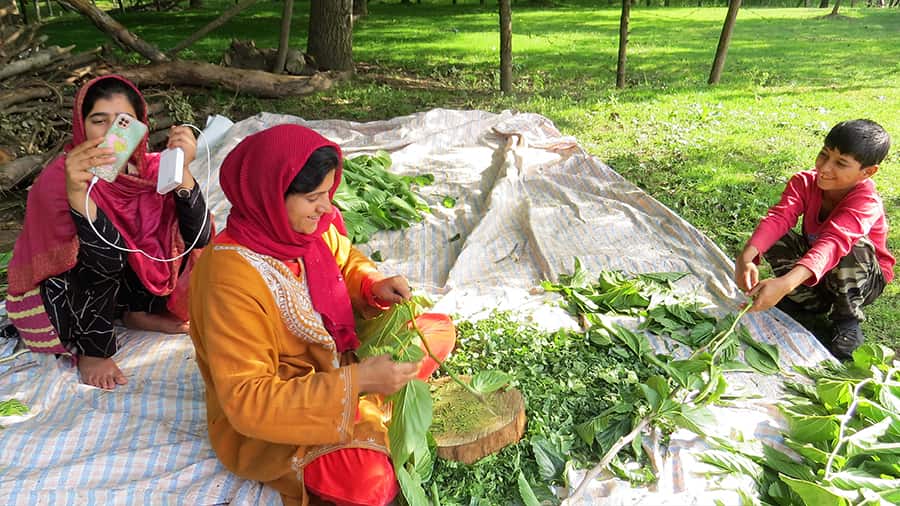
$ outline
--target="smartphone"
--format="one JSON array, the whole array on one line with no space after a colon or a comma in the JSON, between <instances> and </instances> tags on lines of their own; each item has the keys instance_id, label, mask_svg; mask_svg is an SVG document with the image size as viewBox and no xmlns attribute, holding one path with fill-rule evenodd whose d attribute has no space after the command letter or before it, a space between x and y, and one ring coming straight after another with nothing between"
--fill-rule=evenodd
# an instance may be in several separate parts
<instances>
[{"instance_id":1,"label":"smartphone","mask_svg":"<svg viewBox=\"0 0 900 506\"><path fill-rule=\"evenodd\" d=\"M98 177L112 183L119 174L121 168L125 166L133 153L146 134L149 127L126 113L121 113L117 115L99 147L113 148L115 161L111 164L93 167L89 170Z\"/></svg>"}]
</instances>

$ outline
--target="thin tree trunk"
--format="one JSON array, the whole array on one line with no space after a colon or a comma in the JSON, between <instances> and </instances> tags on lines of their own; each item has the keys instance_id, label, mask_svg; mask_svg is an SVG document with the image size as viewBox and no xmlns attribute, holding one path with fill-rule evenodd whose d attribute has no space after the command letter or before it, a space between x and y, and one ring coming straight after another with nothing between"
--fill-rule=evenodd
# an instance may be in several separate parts
<instances>
[{"instance_id":1,"label":"thin tree trunk","mask_svg":"<svg viewBox=\"0 0 900 506\"><path fill-rule=\"evenodd\" d=\"M168 56L173 57L205 36L209 33L223 25L230 19L240 12L256 2L256 0L241 0L239 3L199 30L195 32L187 38L168 51Z\"/></svg>"},{"instance_id":2,"label":"thin tree trunk","mask_svg":"<svg viewBox=\"0 0 900 506\"><path fill-rule=\"evenodd\" d=\"M54 13L51 0L47 0L47 2L48 12L50 17L54 17Z\"/></svg>"},{"instance_id":3,"label":"thin tree trunk","mask_svg":"<svg viewBox=\"0 0 900 506\"><path fill-rule=\"evenodd\" d=\"M837 16L841 2L841 0L835 0L834 6L831 13L832 16Z\"/></svg>"},{"instance_id":4,"label":"thin tree trunk","mask_svg":"<svg viewBox=\"0 0 900 506\"><path fill-rule=\"evenodd\" d=\"M350 70L354 68L352 56L352 0L311 0L310 7L307 53L313 57L320 69L335 70Z\"/></svg>"},{"instance_id":5,"label":"thin tree trunk","mask_svg":"<svg viewBox=\"0 0 900 506\"><path fill-rule=\"evenodd\" d=\"M819 6L819 8L827 8L829 4L829 0L821 0Z\"/></svg>"},{"instance_id":6,"label":"thin tree trunk","mask_svg":"<svg viewBox=\"0 0 900 506\"><path fill-rule=\"evenodd\" d=\"M29 24L29 20L27 14L27 10L25 0L18 0L18 4L19 8L23 21L24 24L27 25Z\"/></svg>"},{"instance_id":7,"label":"thin tree trunk","mask_svg":"<svg viewBox=\"0 0 900 506\"><path fill-rule=\"evenodd\" d=\"M153 62L167 61L169 59L159 49L136 36L124 26L96 7L87 0L58 0L63 4L73 8L89 19L102 31L110 35L120 45L136 52Z\"/></svg>"},{"instance_id":8,"label":"thin tree trunk","mask_svg":"<svg viewBox=\"0 0 900 506\"><path fill-rule=\"evenodd\" d=\"M190 0L189 3L189 7L192 9L199 9L203 7L203 0Z\"/></svg>"},{"instance_id":9,"label":"thin tree trunk","mask_svg":"<svg viewBox=\"0 0 900 506\"><path fill-rule=\"evenodd\" d=\"M368 14L368 7L367 9L368 0L353 0L353 15L355 18L366 17Z\"/></svg>"},{"instance_id":10,"label":"thin tree trunk","mask_svg":"<svg viewBox=\"0 0 900 506\"><path fill-rule=\"evenodd\" d=\"M631 4L630 0L622 0L622 9L620 18L619 39L619 44L616 79L616 87L620 89L625 87L626 79L627 47Z\"/></svg>"},{"instance_id":11,"label":"thin tree trunk","mask_svg":"<svg viewBox=\"0 0 900 506\"><path fill-rule=\"evenodd\" d=\"M39 0L34 0L35 14L36 20L38 23L42 23L42 16L40 7L39 2Z\"/></svg>"},{"instance_id":12,"label":"thin tree trunk","mask_svg":"<svg viewBox=\"0 0 900 506\"><path fill-rule=\"evenodd\" d=\"M290 42L290 34L294 0L281 0L284 2L283 9L279 45L272 71L273 73L278 74L282 73L284 69Z\"/></svg>"},{"instance_id":13,"label":"thin tree trunk","mask_svg":"<svg viewBox=\"0 0 900 506\"><path fill-rule=\"evenodd\" d=\"M117 0L117 3L119 8L120 14L124 15L126 12L124 5L123 0ZM94 4L96 3L92 2L93 5L96 5Z\"/></svg>"},{"instance_id":14,"label":"thin tree trunk","mask_svg":"<svg viewBox=\"0 0 900 506\"><path fill-rule=\"evenodd\" d=\"M502 93L508 94L512 92L512 50L511 46L512 32L512 21L510 0L499 0L500 34L500 88Z\"/></svg>"},{"instance_id":15,"label":"thin tree trunk","mask_svg":"<svg viewBox=\"0 0 900 506\"><path fill-rule=\"evenodd\" d=\"M741 0L731 0L719 41L708 83L709 84L716 84L719 82L724 65L730 40L741 3Z\"/></svg>"}]
</instances>

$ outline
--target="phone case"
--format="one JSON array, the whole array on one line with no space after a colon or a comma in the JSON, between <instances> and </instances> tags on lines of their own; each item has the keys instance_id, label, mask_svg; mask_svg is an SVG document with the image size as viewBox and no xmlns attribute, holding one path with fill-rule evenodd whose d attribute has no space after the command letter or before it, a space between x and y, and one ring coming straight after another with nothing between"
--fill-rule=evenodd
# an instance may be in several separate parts
<instances>
[{"instance_id":1,"label":"phone case","mask_svg":"<svg viewBox=\"0 0 900 506\"><path fill-rule=\"evenodd\" d=\"M116 160L112 164L93 167L89 170L100 178L110 182L114 181L122 167L126 164L136 148L143 139L148 129L143 123L127 114L123 113L117 116L106 134L105 138L99 147L113 147Z\"/></svg>"}]
</instances>

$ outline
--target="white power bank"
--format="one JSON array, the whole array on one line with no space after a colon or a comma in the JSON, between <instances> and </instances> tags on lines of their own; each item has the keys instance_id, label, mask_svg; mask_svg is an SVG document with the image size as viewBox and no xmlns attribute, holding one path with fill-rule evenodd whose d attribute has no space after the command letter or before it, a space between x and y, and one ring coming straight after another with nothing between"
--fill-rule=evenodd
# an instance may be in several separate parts
<instances>
[{"instance_id":1,"label":"white power bank","mask_svg":"<svg viewBox=\"0 0 900 506\"><path fill-rule=\"evenodd\" d=\"M160 194L166 194L173 190L182 184L183 176L184 151L180 148L165 149L161 154L157 184L157 192Z\"/></svg>"}]
</instances>

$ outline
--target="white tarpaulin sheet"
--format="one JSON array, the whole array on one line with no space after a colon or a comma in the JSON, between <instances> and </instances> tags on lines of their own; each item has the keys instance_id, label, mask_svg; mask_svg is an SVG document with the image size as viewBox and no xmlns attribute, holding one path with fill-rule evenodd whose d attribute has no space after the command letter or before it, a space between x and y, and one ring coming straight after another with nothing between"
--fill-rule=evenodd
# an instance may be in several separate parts
<instances>
[{"instance_id":1,"label":"white tarpaulin sheet","mask_svg":"<svg viewBox=\"0 0 900 506\"><path fill-rule=\"evenodd\" d=\"M396 172L406 174L432 173L436 182L419 190L434 210L423 222L403 231L378 233L362 250L382 252L382 272L404 274L413 286L437 300L437 310L476 318L495 309L513 309L548 326L572 325L572 320L543 296L530 294L540 280L571 271L576 256L588 270L617 269L632 272L683 271L691 274L678 285L711 301L719 314L736 311L741 298L731 279L732 261L696 229L585 151L574 138L561 135L548 119L535 114L437 110L367 124L331 120L307 121L291 116L264 113L234 124L212 151L210 173L202 152L191 168L202 186L210 179L209 200L218 231L224 228L229 206L217 184L218 168L227 153L244 137L278 123L304 123L342 146L347 157L383 149L390 152ZM0 504L281 504L275 491L233 476L218 463L206 437L203 385L194 361L190 338L124 330L117 360L130 382L111 393L80 384L75 370L48 356L26 354L0 364L0 399L15 397L31 407L29 415L0 418ZM706 492L710 485L689 451L703 446L693 435L679 431L659 453L660 482L651 490L637 490L612 482L598 483L583 503L630 504L712 504L714 496L734 503L734 495ZM738 409L718 409L723 436L741 434L777 442L780 422L772 404L778 393L778 379L745 374L733 378L765 397ZM784 366L815 363L830 356L815 338L779 311L748 315L748 325L755 338L779 345ZM439 205L446 194L458 200L452 209ZM0 350L0 357L12 353L12 341Z\"/></svg>"}]
</instances>

